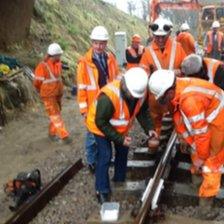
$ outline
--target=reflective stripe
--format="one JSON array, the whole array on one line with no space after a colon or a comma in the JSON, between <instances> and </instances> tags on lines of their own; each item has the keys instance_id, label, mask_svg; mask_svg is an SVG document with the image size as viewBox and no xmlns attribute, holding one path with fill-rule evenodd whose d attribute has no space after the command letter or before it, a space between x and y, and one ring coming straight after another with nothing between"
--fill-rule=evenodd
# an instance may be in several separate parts
<instances>
[{"instance_id":1,"label":"reflective stripe","mask_svg":"<svg viewBox=\"0 0 224 224\"><path fill-rule=\"evenodd\" d=\"M87 103L85 102L81 103L79 103L80 110L81 109L87 108Z\"/></svg>"},{"instance_id":2,"label":"reflective stripe","mask_svg":"<svg viewBox=\"0 0 224 224\"><path fill-rule=\"evenodd\" d=\"M44 77L34 77L35 81L36 80L44 81Z\"/></svg>"},{"instance_id":3,"label":"reflective stripe","mask_svg":"<svg viewBox=\"0 0 224 224\"><path fill-rule=\"evenodd\" d=\"M205 133L208 131L208 126L198 129L192 129L191 135L197 135Z\"/></svg>"},{"instance_id":4,"label":"reflective stripe","mask_svg":"<svg viewBox=\"0 0 224 224\"><path fill-rule=\"evenodd\" d=\"M87 85L87 90L97 90L97 86L95 80L93 72L93 70L90 66L86 65L87 70L90 81L90 85Z\"/></svg>"},{"instance_id":5,"label":"reflective stripe","mask_svg":"<svg viewBox=\"0 0 224 224\"><path fill-rule=\"evenodd\" d=\"M220 99L221 96L220 95L217 91L208 89L206 88L201 87L197 86L190 86L186 88L185 88L183 92L184 93L192 92L193 91L206 94L213 96L219 99Z\"/></svg>"},{"instance_id":6,"label":"reflective stripe","mask_svg":"<svg viewBox=\"0 0 224 224\"><path fill-rule=\"evenodd\" d=\"M187 93L193 91L210 95L220 100L220 104L218 105L216 109L213 110L206 118L207 122L210 123L217 117L219 113L224 107L224 93L222 90L221 93L216 92L218 91L207 89L202 87L194 86L190 86L186 88L185 88L183 92L183 93Z\"/></svg>"},{"instance_id":7,"label":"reflective stripe","mask_svg":"<svg viewBox=\"0 0 224 224\"><path fill-rule=\"evenodd\" d=\"M154 62L158 70L162 69L162 67L159 61L159 60L156 55L154 50L153 50L151 46L149 46L149 50L153 59Z\"/></svg>"},{"instance_id":8,"label":"reflective stripe","mask_svg":"<svg viewBox=\"0 0 224 224\"><path fill-rule=\"evenodd\" d=\"M205 173L212 173L212 171L209 167L205 166L202 167L202 172Z\"/></svg>"},{"instance_id":9,"label":"reflective stripe","mask_svg":"<svg viewBox=\"0 0 224 224\"><path fill-rule=\"evenodd\" d=\"M123 102L124 104L123 100L120 95L120 89L119 89L113 85L111 84L109 84L108 87L111 91L113 91L115 95L119 98L120 102L120 112L119 119L122 120L126 117L125 116L123 108Z\"/></svg>"},{"instance_id":10,"label":"reflective stripe","mask_svg":"<svg viewBox=\"0 0 224 224\"><path fill-rule=\"evenodd\" d=\"M61 79L60 78L56 78L50 69L47 63L45 62L42 63L46 66L46 67L50 76L50 79L46 79L42 82L45 83L43 84L50 83L61 81Z\"/></svg>"},{"instance_id":11,"label":"reflective stripe","mask_svg":"<svg viewBox=\"0 0 224 224\"><path fill-rule=\"evenodd\" d=\"M220 103L216 109L211 113L207 116L206 120L210 123L217 117L219 113L224 107L224 96L223 94L223 98L222 98Z\"/></svg>"},{"instance_id":12,"label":"reflective stripe","mask_svg":"<svg viewBox=\"0 0 224 224\"><path fill-rule=\"evenodd\" d=\"M214 65L217 61L218 60L211 59L211 62L209 64L207 75L209 78L209 82L213 83L214 79L213 81L213 69Z\"/></svg>"},{"instance_id":13,"label":"reflective stripe","mask_svg":"<svg viewBox=\"0 0 224 224\"><path fill-rule=\"evenodd\" d=\"M124 120L116 119L110 119L110 121L111 125L116 126L123 126L121 125L126 126L129 124L129 121L122 119Z\"/></svg>"},{"instance_id":14,"label":"reflective stripe","mask_svg":"<svg viewBox=\"0 0 224 224\"><path fill-rule=\"evenodd\" d=\"M174 39L172 42L171 52L169 64L169 70L173 70L174 69L174 65L176 53L176 49L177 43ZM148 47L154 62L158 70L163 69L155 52L152 48L151 45Z\"/></svg>"},{"instance_id":15,"label":"reflective stripe","mask_svg":"<svg viewBox=\"0 0 224 224\"><path fill-rule=\"evenodd\" d=\"M61 81L61 79L53 79L55 80L49 79L47 79L42 82L46 84L47 83L51 83Z\"/></svg>"},{"instance_id":16,"label":"reflective stripe","mask_svg":"<svg viewBox=\"0 0 224 224\"><path fill-rule=\"evenodd\" d=\"M189 122L192 123L197 122L201 120L204 120L205 118L205 113L203 112L197 115L195 115L193 116L188 118Z\"/></svg>"},{"instance_id":17,"label":"reflective stripe","mask_svg":"<svg viewBox=\"0 0 224 224\"><path fill-rule=\"evenodd\" d=\"M177 43L174 39L172 42L171 57L170 56L169 70L173 70L174 68L174 64L176 53L176 49Z\"/></svg>"},{"instance_id":18,"label":"reflective stripe","mask_svg":"<svg viewBox=\"0 0 224 224\"><path fill-rule=\"evenodd\" d=\"M78 87L79 90L83 90L87 89L87 85L83 84L79 84Z\"/></svg>"},{"instance_id":19,"label":"reflective stripe","mask_svg":"<svg viewBox=\"0 0 224 224\"><path fill-rule=\"evenodd\" d=\"M183 118L184 123L189 133L190 132L191 134L192 129L191 125L187 117L181 109L180 111Z\"/></svg>"},{"instance_id":20,"label":"reflective stripe","mask_svg":"<svg viewBox=\"0 0 224 224\"><path fill-rule=\"evenodd\" d=\"M82 84L79 84L78 87L79 90L96 90L96 88L94 86Z\"/></svg>"}]
</instances>

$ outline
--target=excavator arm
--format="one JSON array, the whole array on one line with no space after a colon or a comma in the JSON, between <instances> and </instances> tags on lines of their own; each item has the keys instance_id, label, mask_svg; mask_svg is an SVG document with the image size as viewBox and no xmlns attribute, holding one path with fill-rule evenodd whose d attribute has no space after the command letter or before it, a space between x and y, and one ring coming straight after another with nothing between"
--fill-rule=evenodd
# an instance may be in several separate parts
<instances>
[{"instance_id":1,"label":"excavator arm","mask_svg":"<svg viewBox=\"0 0 224 224\"><path fill-rule=\"evenodd\" d=\"M175 2L169 1L151 0L151 3L149 4L150 10L150 20L153 21L158 17L162 10L199 10L201 9L201 6L198 2L198 0L184 0Z\"/></svg>"}]
</instances>

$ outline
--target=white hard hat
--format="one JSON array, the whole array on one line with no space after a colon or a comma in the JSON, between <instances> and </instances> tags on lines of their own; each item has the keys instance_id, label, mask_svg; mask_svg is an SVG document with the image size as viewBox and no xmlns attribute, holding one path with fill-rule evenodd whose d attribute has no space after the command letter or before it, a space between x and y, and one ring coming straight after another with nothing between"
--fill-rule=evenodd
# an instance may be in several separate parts
<instances>
[{"instance_id":1,"label":"white hard hat","mask_svg":"<svg viewBox=\"0 0 224 224\"><path fill-rule=\"evenodd\" d=\"M59 44L55 43L53 43L48 46L47 54L53 56L57 55L61 55L63 52L63 51Z\"/></svg>"},{"instance_id":2,"label":"white hard hat","mask_svg":"<svg viewBox=\"0 0 224 224\"><path fill-rule=\"evenodd\" d=\"M173 24L171 20L169 19L167 19L167 25L169 25L171 29L173 28Z\"/></svg>"},{"instance_id":3,"label":"white hard hat","mask_svg":"<svg viewBox=\"0 0 224 224\"><path fill-rule=\"evenodd\" d=\"M174 72L170 70L165 70L161 69L163 70L158 70L152 73L152 74L149 79L148 85L150 92L154 95L156 99L158 99L163 96L166 91L174 84L175 76Z\"/></svg>"},{"instance_id":4,"label":"white hard hat","mask_svg":"<svg viewBox=\"0 0 224 224\"><path fill-rule=\"evenodd\" d=\"M126 73L125 73L123 77L124 77L125 83L127 88L133 97L138 98L139 98L143 97L146 89L147 88L148 76L144 69L137 67L129 69Z\"/></svg>"},{"instance_id":5,"label":"white hard hat","mask_svg":"<svg viewBox=\"0 0 224 224\"><path fill-rule=\"evenodd\" d=\"M156 19L150 27L151 29L153 34L157 36L164 36L168 34L168 32L169 34L172 28L172 25L169 20L168 20L160 17Z\"/></svg>"},{"instance_id":6,"label":"white hard hat","mask_svg":"<svg viewBox=\"0 0 224 224\"><path fill-rule=\"evenodd\" d=\"M181 31L189 30L190 28L188 24L189 23L183 23L180 28Z\"/></svg>"},{"instance_id":7,"label":"white hard hat","mask_svg":"<svg viewBox=\"0 0 224 224\"><path fill-rule=\"evenodd\" d=\"M220 24L219 21L214 21L212 24L212 28L220 28Z\"/></svg>"},{"instance_id":8,"label":"white hard hat","mask_svg":"<svg viewBox=\"0 0 224 224\"><path fill-rule=\"evenodd\" d=\"M201 70L202 66L202 57L198 56L200 55L195 54L191 54L187 56L183 61L181 65L181 69L182 73L186 74L184 75L188 75L192 74L190 75L196 74Z\"/></svg>"},{"instance_id":9,"label":"white hard hat","mask_svg":"<svg viewBox=\"0 0 224 224\"><path fill-rule=\"evenodd\" d=\"M90 37L91 40L96 40L105 41L109 39L109 35L108 32L104 26L96 26L92 31Z\"/></svg>"}]
</instances>

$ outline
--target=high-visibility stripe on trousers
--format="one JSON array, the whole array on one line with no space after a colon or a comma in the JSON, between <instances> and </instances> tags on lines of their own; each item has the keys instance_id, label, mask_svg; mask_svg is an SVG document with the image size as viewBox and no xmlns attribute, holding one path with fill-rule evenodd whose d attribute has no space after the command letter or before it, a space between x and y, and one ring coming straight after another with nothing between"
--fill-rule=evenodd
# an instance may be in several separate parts
<instances>
[{"instance_id":1,"label":"high-visibility stripe on trousers","mask_svg":"<svg viewBox=\"0 0 224 224\"><path fill-rule=\"evenodd\" d=\"M61 112L61 97L51 97L49 98L42 98L46 111L48 114L50 120L49 129L49 135L53 136L57 136L62 139L69 136L69 134L65 127L64 123L62 119Z\"/></svg>"}]
</instances>

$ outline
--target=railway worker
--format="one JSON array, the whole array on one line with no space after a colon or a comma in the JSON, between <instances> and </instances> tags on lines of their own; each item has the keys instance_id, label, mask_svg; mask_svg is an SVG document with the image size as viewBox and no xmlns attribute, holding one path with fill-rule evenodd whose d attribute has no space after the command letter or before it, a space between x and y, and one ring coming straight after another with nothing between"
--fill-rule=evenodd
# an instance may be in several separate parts
<instances>
[{"instance_id":1,"label":"railway worker","mask_svg":"<svg viewBox=\"0 0 224 224\"><path fill-rule=\"evenodd\" d=\"M219 87L224 90L224 75L223 77L224 71L224 66L223 62L215 59L207 58L202 58L201 56L194 54L189 54L184 60L181 65L181 70L184 75L190 77L194 77L203 79L215 84Z\"/></svg>"},{"instance_id":2,"label":"railway worker","mask_svg":"<svg viewBox=\"0 0 224 224\"><path fill-rule=\"evenodd\" d=\"M146 47L141 59L140 64L146 71L151 73L159 69L169 69L175 71L175 73L178 77L181 73L180 68L181 68L181 64L186 55L180 43L176 42L175 40L170 37L172 29L172 24L170 20L159 17L159 18L155 20L153 24L150 25L151 30L153 35L153 40L148 47ZM172 129L172 119L169 114L163 115L168 112L165 108L157 103L152 94L150 94L149 97L150 110L151 116L154 121L156 128L158 134L160 134L160 138L164 143L169 137L169 132L171 135ZM160 127L162 123L162 128Z\"/></svg>"},{"instance_id":3,"label":"railway worker","mask_svg":"<svg viewBox=\"0 0 224 224\"><path fill-rule=\"evenodd\" d=\"M180 43L181 43L182 46L187 56L188 55L194 53L195 53L195 40L193 36L189 31L190 31L190 27L189 27L188 23L183 23L180 28L180 30L181 32L177 35L176 40Z\"/></svg>"},{"instance_id":4,"label":"railway worker","mask_svg":"<svg viewBox=\"0 0 224 224\"><path fill-rule=\"evenodd\" d=\"M132 41L130 46L126 49L126 53L127 69L129 69L133 67L138 67L143 53L144 51L144 47L145 46L141 45L141 38L139 34L134 34L132 37Z\"/></svg>"},{"instance_id":5,"label":"railway worker","mask_svg":"<svg viewBox=\"0 0 224 224\"><path fill-rule=\"evenodd\" d=\"M144 69L136 67L128 70L123 76L121 80L117 80L107 85L101 89L95 101L90 107L87 118L87 126L89 131L94 134L97 144L97 152L96 174L95 173L96 181L95 186L99 202L102 203L109 200L109 195L111 191L108 171L112 155L112 147L111 143L113 142L116 153L115 154L114 174L113 181L116 182L125 182L128 149L133 140L128 134L128 132L135 117L136 117L146 133L157 138L156 132L152 130L152 125L148 110L148 105L146 97L146 91L148 79L148 76Z\"/></svg>"},{"instance_id":6,"label":"railway worker","mask_svg":"<svg viewBox=\"0 0 224 224\"><path fill-rule=\"evenodd\" d=\"M86 121L87 114L89 109L89 107L94 100L100 88L101 88L109 82L113 81L118 76L119 70L117 62L113 54L106 50L109 37L108 32L105 27L101 26L96 26L92 31L90 36L91 42L91 47L86 53L79 61L77 69L77 83L78 89L77 96L80 112L82 116L84 121ZM88 166L91 172L94 173L95 171L96 149L96 145L94 137L88 130L86 131L85 148Z\"/></svg>"},{"instance_id":7,"label":"railway worker","mask_svg":"<svg viewBox=\"0 0 224 224\"><path fill-rule=\"evenodd\" d=\"M159 103L167 105L173 116L176 131L180 137L182 141L186 142L191 148L192 168L191 170L193 174L202 174L203 180L199 189L200 205L202 206L201 213L206 218L209 209L215 196L218 194L220 188L221 174L220 168L224 163L224 127L223 123L224 117L224 92L217 86L204 80L195 78L176 78L174 72L166 70L159 70L152 74L149 80L149 90L154 94L156 99ZM163 78L165 75L166 79Z\"/></svg>"},{"instance_id":8,"label":"railway worker","mask_svg":"<svg viewBox=\"0 0 224 224\"><path fill-rule=\"evenodd\" d=\"M221 54L223 50L223 44L224 40L223 38L223 34L220 30L219 32L220 24L218 21L214 21L212 25L212 30L208 31L206 34L204 41L204 49L206 56L212 58L220 60L221 58Z\"/></svg>"},{"instance_id":9,"label":"railway worker","mask_svg":"<svg viewBox=\"0 0 224 224\"><path fill-rule=\"evenodd\" d=\"M62 119L61 112L61 101L63 93L63 85L61 77L62 73L62 64L60 59L63 52L59 44L53 43L49 45L47 52L47 56L37 66L35 70L35 77L33 83L36 89L39 93L49 117L50 121L49 128L49 137L52 141L56 141L60 139L65 143L71 143L72 141Z\"/></svg>"}]
</instances>

